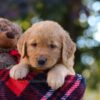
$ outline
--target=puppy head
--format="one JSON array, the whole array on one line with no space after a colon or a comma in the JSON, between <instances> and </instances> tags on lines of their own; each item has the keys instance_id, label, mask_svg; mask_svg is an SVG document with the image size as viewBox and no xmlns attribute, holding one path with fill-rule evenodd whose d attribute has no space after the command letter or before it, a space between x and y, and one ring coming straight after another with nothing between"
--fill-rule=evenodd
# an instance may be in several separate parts
<instances>
[{"instance_id":1,"label":"puppy head","mask_svg":"<svg viewBox=\"0 0 100 100\"><path fill-rule=\"evenodd\" d=\"M39 22L35 24L24 33L21 37L18 42L18 47L19 53L20 53L22 58L27 57L28 60L32 67L34 67L38 69L47 69L53 67L55 64L60 63L64 63L65 65L67 64L66 60L68 60L74 53L74 47L73 47L74 45L72 41L69 36L60 25L55 22L51 21L41 21L43 22Z\"/></svg>"},{"instance_id":2,"label":"puppy head","mask_svg":"<svg viewBox=\"0 0 100 100\"><path fill-rule=\"evenodd\" d=\"M18 38L19 38L22 32L21 28L16 24L11 22L11 21L8 20L4 18L0 18L0 47L3 48L15 48L17 45Z\"/></svg>"}]
</instances>

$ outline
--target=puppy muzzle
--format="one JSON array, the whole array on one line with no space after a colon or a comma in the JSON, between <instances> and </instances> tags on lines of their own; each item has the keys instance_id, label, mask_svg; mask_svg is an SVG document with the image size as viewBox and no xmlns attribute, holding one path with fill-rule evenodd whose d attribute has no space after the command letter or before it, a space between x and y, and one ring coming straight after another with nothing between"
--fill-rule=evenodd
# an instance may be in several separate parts
<instances>
[{"instance_id":1,"label":"puppy muzzle","mask_svg":"<svg viewBox=\"0 0 100 100\"><path fill-rule=\"evenodd\" d=\"M15 37L15 35L13 33L9 32L5 34L7 35L6 36L11 39L14 39Z\"/></svg>"},{"instance_id":2,"label":"puppy muzzle","mask_svg":"<svg viewBox=\"0 0 100 100\"><path fill-rule=\"evenodd\" d=\"M37 62L39 66L42 66L46 64L47 60L47 58L46 58L42 56L38 58Z\"/></svg>"}]
</instances>

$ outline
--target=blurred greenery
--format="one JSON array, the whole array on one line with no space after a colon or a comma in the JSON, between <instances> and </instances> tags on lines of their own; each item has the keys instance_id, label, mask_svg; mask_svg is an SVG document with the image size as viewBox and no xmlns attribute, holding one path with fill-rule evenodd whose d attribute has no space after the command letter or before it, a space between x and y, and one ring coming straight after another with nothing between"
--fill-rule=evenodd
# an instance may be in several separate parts
<instances>
[{"instance_id":1,"label":"blurred greenery","mask_svg":"<svg viewBox=\"0 0 100 100\"><path fill-rule=\"evenodd\" d=\"M75 56L75 67L74 67L77 73L80 73L86 78L87 82L87 86L89 90L96 90L100 91L100 1L94 0L2 0L0 2L0 8L1 8L0 12L0 16L3 17L7 18L18 23L22 26L24 32L29 26L30 28L30 25L42 20L52 20L56 21L62 25L67 31L69 31L71 38L72 36L73 41L75 41L77 46L77 50Z\"/></svg>"}]
</instances>

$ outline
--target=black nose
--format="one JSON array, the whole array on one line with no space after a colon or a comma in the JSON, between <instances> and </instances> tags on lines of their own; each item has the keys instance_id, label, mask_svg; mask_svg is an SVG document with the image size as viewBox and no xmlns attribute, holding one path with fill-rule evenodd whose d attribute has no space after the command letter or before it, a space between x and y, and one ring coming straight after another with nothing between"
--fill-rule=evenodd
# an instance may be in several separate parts
<instances>
[{"instance_id":1,"label":"black nose","mask_svg":"<svg viewBox=\"0 0 100 100\"><path fill-rule=\"evenodd\" d=\"M40 57L38 60L38 65L42 66L43 65L46 63L47 59L44 57Z\"/></svg>"},{"instance_id":2,"label":"black nose","mask_svg":"<svg viewBox=\"0 0 100 100\"><path fill-rule=\"evenodd\" d=\"M14 39L15 35L13 33L9 32L5 34L7 35L6 36L11 39Z\"/></svg>"}]
</instances>

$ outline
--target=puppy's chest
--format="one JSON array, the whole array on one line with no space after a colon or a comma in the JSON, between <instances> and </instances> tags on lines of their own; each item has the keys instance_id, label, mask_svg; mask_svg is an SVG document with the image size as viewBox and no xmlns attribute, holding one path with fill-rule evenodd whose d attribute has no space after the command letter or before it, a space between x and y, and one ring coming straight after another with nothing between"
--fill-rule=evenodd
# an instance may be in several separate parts
<instances>
[{"instance_id":1,"label":"puppy's chest","mask_svg":"<svg viewBox=\"0 0 100 100\"><path fill-rule=\"evenodd\" d=\"M15 59L8 53L0 53L0 69L11 66L11 65L15 65L16 63Z\"/></svg>"}]
</instances>

